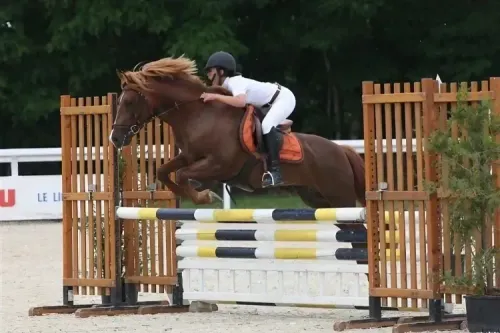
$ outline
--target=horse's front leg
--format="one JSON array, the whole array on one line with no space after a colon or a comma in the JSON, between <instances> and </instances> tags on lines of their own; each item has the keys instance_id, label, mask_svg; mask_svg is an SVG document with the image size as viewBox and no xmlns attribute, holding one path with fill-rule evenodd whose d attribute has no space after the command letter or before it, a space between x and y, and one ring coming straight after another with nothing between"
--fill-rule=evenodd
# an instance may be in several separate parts
<instances>
[{"instance_id":1,"label":"horse's front leg","mask_svg":"<svg viewBox=\"0 0 500 333\"><path fill-rule=\"evenodd\" d=\"M187 196L184 189L176 183L172 181L169 177L170 173L174 172L186 166L188 163L184 156L180 153L172 159L165 164L161 165L157 170L156 174L157 178L161 182L170 190L177 196L186 198Z\"/></svg>"},{"instance_id":2,"label":"horse's front leg","mask_svg":"<svg viewBox=\"0 0 500 333\"><path fill-rule=\"evenodd\" d=\"M220 197L209 189L199 192L190 184L189 179L194 179L201 181L213 180L218 178L222 169L213 156L209 155L209 156L201 159L179 170L177 175L178 177L178 185L184 189L187 196L196 204L205 204L212 203L215 198L222 201Z\"/></svg>"}]
</instances>

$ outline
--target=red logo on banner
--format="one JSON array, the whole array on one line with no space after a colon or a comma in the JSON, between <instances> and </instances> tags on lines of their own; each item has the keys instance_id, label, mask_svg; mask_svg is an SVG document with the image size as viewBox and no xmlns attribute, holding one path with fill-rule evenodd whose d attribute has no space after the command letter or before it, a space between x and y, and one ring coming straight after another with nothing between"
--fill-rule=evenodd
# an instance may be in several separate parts
<instances>
[{"instance_id":1,"label":"red logo on banner","mask_svg":"<svg viewBox=\"0 0 500 333\"><path fill-rule=\"evenodd\" d=\"M15 206L16 202L15 191L15 189L10 189L6 190L0 190L0 207L11 207Z\"/></svg>"}]
</instances>

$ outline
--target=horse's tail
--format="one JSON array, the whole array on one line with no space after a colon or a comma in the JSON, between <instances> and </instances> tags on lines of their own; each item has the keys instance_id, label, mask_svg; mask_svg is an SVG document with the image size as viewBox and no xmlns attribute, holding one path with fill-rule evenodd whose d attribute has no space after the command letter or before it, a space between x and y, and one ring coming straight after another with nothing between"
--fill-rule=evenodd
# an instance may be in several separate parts
<instances>
[{"instance_id":1,"label":"horse's tail","mask_svg":"<svg viewBox=\"0 0 500 333\"><path fill-rule=\"evenodd\" d=\"M364 161L361 157L355 150L355 149L349 146L342 146L345 152L350 164L353 171L354 177L355 192L358 200L364 208L366 206L365 191L366 191L365 176L365 172Z\"/></svg>"}]
</instances>

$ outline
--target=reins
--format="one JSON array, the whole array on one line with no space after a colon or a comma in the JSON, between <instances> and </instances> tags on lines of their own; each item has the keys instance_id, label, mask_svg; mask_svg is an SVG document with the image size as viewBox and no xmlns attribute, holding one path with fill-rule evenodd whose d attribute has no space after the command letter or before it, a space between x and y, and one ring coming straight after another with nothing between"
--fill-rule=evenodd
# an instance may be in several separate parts
<instances>
[{"instance_id":1,"label":"reins","mask_svg":"<svg viewBox=\"0 0 500 333\"><path fill-rule=\"evenodd\" d=\"M173 106L157 114L155 111L156 107L152 106L147 97L140 91L134 90L137 93L143 98L153 111L152 110L152 115L148 118L141 124L137 120L136 124L130 125L129 130L126 136L133 136L135 135L150 122L156 118L161 117L159 116L167 115L170 111L175 110L180 110L180 107L191 103L200 100L199 98L194 99L189 101L179 102L175 101ZM128 127L129 125L112 124L112 128L117 127Z\"/></svg>"}]
</instances>

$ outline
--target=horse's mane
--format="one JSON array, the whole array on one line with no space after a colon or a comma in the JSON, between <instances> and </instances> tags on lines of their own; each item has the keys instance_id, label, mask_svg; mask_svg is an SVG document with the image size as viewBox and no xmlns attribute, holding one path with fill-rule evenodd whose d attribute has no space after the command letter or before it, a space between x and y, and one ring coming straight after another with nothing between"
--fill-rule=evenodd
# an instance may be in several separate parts
<instances>
[{"instance_id":1,"label":"horse's mane","mask_svg":"<svg viewBox=\"0 0 500 333\"><path fill-rule=\"evenodd\" d=\"M151 91L152 89L148 84L150 79L162 79L167 78L175 80L183 80L188 81L203 88L204 91L209 91L226 95L232 95L228 90L222 87L208 87L197 75L198 72L195 61L185 57L183 55L177 58L170 57L164 58L151 62L145 64L136 70L122 72L118 72L122 88L125 85L134 87L144 91Z\"/></svg>"}]
</instances>

